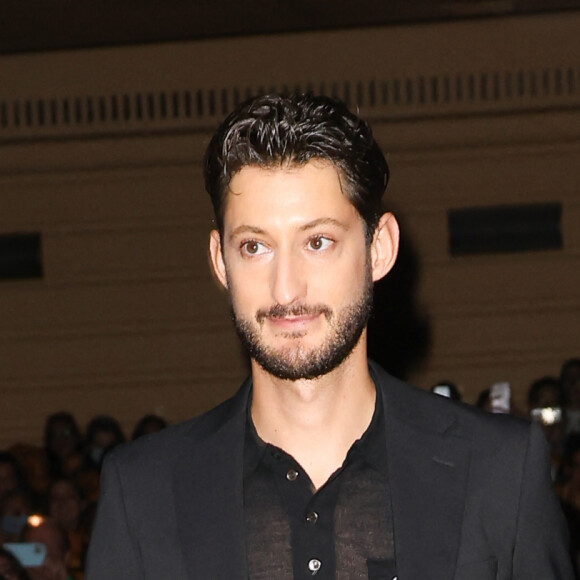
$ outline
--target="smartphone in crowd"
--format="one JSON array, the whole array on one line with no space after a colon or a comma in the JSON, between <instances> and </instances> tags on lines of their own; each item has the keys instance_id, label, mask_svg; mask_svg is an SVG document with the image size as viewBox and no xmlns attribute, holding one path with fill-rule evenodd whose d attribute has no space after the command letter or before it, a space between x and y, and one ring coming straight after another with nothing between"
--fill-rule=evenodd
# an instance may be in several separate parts
<instances>
[{"instance_id":1,"label":"smartphone in crowd","mask_svg":"<svg viewBox=\"0 0 580 580\"><path fill-rule=\"evenodd\" d=\"M46 548L45 544L37 542L16 542L12 543L4 543L3 548L12 553L24 567L36 567L40 566L44 563L46 556Z\"/></svg>"},{"instance_id":2,"label":"smartphone in crowd","mask_svg":"<svg viewBox=\"0 0 580 580\"><path fill-rule=\"evenodd\" d=\"M439 395L447 398L451 398L451 390L449 386L444 384L439 384L434 387L433 386L432 392Z\"/></svg>"},{"instance_id":3,"label":"smartphone in crowd","mask_svg":"<svg viewBox=\"0 0 580 580\"><path fill-rule=\"evenodd\" d=\"M511 409L511 390L509 382L495 382L490 389L490 408L493 413L509 414Z\"/></svg>"}]
</instances>

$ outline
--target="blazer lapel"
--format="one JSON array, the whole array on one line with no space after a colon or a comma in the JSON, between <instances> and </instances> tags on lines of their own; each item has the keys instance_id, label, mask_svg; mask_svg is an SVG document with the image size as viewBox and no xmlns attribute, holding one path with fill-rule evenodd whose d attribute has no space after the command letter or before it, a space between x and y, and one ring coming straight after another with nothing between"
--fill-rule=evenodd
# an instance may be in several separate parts
<instances>
[{"instance_id":1,"label":"blazer lapel","mask_svg":"<svg viewBox=\"0 0 580 580\"><path fill-rule=\"evenodd\" d=\"M231 408L224 420L218 420L205 437L196 432L196 440L186 447L174 476L174 489L175 505L179 507L176 516L179 536L188 579L247 580L243 506L243 450L246 419L246 408L250 386L248 380L231 402Z\"/></svg>"},{"instance_id":2,"label":"blazer lapel","mask_svg":"<svg viewBox=\"0 0 580 580\"><path fill-rule=\"evenodd\" d=\"M453 411L453 404L442 400L434 400L427 394L385 375L381 378L385 408L388 468L392 502L395 546L398 577L402 580L428 579L433 580L451 580L454 575L459 546L470 456L470 440L460 436Z\"/></svg>"}]
</instances>

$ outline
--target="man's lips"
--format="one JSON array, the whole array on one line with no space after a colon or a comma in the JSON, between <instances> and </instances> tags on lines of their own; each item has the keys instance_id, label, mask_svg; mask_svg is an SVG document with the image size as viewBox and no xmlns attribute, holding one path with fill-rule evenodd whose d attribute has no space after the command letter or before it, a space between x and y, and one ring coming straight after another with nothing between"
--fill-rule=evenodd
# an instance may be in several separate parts
<instances>
[{"instance_id":1,"label":"man's lips","mask_svg":"<svg viewBox=\"0 0 580 580\"><path fill-rule=\"evenodd\" d=\"M321 316L321 312L317 314L301 315L292 315L281 317L277 316L273 317L267 317L268 322L274 325L274 326L288 329L292 328L293 329L300 328L308 324Z\"/></svg>"},{"instance_id":2,"label":"man's lips","mask_svg":"<svg viewBox=\"0 0 580 580\"><path fill-rule=\"evenodd\" d=\"M301 325L305 325L315 320L322 315L329 319L331 315L331 309L323 305L315 305L311 306L301 305L286 306L276 305L268 309L259 310L256 315L257 322L261 325L266 320L278 326L297 327Z\"/></svg>"}]
</instances>

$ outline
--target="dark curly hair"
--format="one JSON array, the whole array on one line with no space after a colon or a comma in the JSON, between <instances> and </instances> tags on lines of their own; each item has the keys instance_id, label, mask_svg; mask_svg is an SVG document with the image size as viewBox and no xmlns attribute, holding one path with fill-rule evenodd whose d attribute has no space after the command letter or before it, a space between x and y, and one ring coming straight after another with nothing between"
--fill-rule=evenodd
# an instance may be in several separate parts
<instances>
[{"instance_id":1,"label":"dark curly hair","mask_svg":"<svg viewBox=\"0 0 580 580\"><path fill-rule=\"evenodd\" d=\"M309 94L284 95L270 94L245 101L223 121L207 148L204 164L205 186L213 205L218 230L222 236L226 196L229 184L234 175L245 166L271 168L288 165L301 166L314 159L328 161L338 169L343 192L364 220L367 242L371 240L382 211L382 197L386 188L389 174L388 165L367 123L351 112L343 102L328 97Z\"/></svg>"}]
</instances>

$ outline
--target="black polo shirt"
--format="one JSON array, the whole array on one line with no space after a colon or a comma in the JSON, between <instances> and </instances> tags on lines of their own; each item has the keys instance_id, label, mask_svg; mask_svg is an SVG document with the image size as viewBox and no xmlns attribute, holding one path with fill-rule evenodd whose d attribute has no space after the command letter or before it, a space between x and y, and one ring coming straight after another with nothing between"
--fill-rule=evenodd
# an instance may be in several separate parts
<instances>
[{"instance_id":1,"label":"black polo shirt","mask_svg":"<svg viewBox=\"0 0 580 580\"><path fill-rule=\"evenodd\" d=\"M377 393L375 409L370 425L360 439L353 443L343 464L317 492L308 475L295 459L281 449L262 441L257 434L248 409L244 461L244 513L249 576L250 580L338 580L368 579L373 580L390 580L396 576L390 491L388 481L384 419L381 396Z\"/></svg>"}]
</instances>

